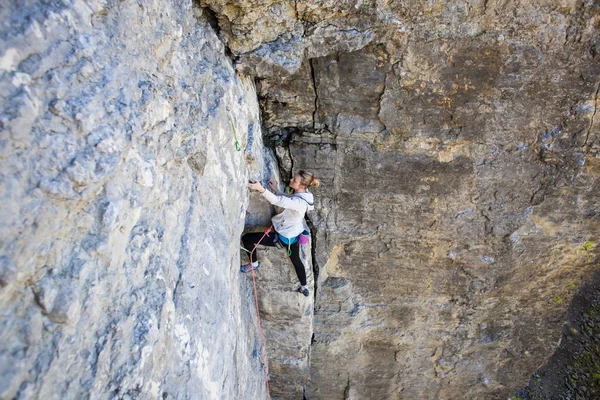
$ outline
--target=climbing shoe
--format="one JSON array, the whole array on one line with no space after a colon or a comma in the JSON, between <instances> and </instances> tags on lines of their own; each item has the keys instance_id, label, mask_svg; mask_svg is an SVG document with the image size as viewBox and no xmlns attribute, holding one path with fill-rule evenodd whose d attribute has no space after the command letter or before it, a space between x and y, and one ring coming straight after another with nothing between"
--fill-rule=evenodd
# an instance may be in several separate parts
<instances>
[{"instance_id":1,"label":"climbing shoe","mask_svg":"<svg viewBox=\"0 0 600 400\"><path fill-rule=\"evenodd\" d=\"M297 292L301 293L302 294L306 297L310 296L309 295L309 290L306 288L304 288L301 286L297 288Z\"/></svg>"},{"instance_id":2,"label":"climbing shoe","mask_svg":"<svg viewBox=\"0 0 600 400\"><path fill-rule=\"evenodd\" d=\"M253 267L251 263L246 264L241 266L240 270L245 273L258 269L260 266L260 262L258 262L258 265L254 266Z\"/></svg>"}]
</instances>

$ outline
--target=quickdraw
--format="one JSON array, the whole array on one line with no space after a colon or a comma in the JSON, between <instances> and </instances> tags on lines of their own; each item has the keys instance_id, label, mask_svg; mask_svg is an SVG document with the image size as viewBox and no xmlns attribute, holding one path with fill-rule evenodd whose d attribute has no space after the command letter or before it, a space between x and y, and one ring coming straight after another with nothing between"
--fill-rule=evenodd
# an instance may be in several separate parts
<instances>
[{"instance_id":1,"label":"quickdraw","mask_svg":"<svg viewBox=\"0 0 600 400\"><path fill-rule=\"evenodd\" d=\"M234 135L235 143L234 143L236 151L240 151L241 149L239 141L237 137L237 132L235 126L231 117L231 115L229 115L229 119L231 126L233 130Z\"/></svg>"}]
</instances>

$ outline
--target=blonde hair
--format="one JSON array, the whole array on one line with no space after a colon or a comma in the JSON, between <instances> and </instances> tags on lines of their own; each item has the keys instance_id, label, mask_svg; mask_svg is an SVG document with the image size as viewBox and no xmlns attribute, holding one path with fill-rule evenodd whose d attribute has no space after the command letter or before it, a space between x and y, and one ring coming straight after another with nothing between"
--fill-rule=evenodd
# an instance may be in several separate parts
<instances>
[{"instance_id":1,"label":"blonde hair","mask_svg":"<svg viewBox=\"0 0 600 400\"><path fill-rule=\"evenodd\" d=\"M301 170L296 173L301 177L302 183L302 185L306 187L306 188L311 187L315 187L315 188L320 186L320 182L319 179L317 179L315 175L309 172L302 170Z\"/></svg>"}]
</instances>

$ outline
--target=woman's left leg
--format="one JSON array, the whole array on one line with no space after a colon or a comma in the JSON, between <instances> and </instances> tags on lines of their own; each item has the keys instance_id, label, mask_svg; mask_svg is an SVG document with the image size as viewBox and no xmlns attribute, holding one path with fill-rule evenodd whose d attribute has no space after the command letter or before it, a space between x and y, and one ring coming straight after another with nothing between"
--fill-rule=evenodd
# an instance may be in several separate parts
<instances>
[{"instance_id":1,"label":"woman's left leg","mask_svg":"<svg viewBox=\"0 0 600 400\"><path fill-rule=\"evenodd\" d=\"M305 267L300 257L300 245L297 241L290 246L291 253L290 258L293 264L300 283L303 287L307 285Z\"/></svg>"},{"instance_id":2,"label":"woman's left leg","mask_svg":"<svg viewBox=\"0 0 600 400\"><path fill-rule=\"evenodd\" d=\"M262 245L273 247L275 246L274 237L275 239L276 232L272 230L270 233L265 235L264 232L258 232L248 233L242 236L242 241L244 248L247 252L251 262L255 262L258 261L257 252L256 246L260 243Z\"/></svg>"}]
</instances>

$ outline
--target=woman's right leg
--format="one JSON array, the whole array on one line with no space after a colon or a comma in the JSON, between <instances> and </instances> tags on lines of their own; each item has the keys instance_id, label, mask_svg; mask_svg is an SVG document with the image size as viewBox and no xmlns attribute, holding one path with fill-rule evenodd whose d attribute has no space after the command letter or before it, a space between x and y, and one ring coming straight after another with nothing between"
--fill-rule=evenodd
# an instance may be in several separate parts
<instances>
[{"instance_id":1,"label":"woman's right leg","mask_svg":"<svg viewBox=\"0 0 600 400\"><path fill-rule=\"evenodd\" d=\"M264 232L258 232L248 233L242 236L242 241L244 249L246 249L251 262L257 262L257 249L254 248L260 241L260 245L263 245L273 247L275 246L274 238L275 238L276 233L273 229L270 233L263 238Z\"/></svg>"}]
</instances>

